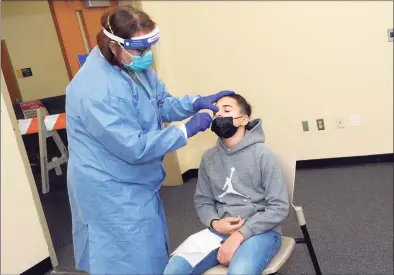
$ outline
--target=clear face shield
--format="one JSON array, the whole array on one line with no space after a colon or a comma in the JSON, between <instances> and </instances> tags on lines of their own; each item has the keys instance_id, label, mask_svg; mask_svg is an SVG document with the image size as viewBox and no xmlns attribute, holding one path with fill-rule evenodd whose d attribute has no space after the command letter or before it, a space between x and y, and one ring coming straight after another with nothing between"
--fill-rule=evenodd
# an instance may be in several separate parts
<instances>
[{"instance_id":1,"label":"clear face shield","mask_svg":"<svg viewBox=\"0 0 394 275\"><path fill-rule=\"evenodd\" d=\"M160 37L159 30L157 26L153 29L153 31L145 35L131 38L129 39L124 39L114 35L108 21L108 25L111 32L109 32L103 27L103 32L107 37L116 42L130 55L132 59L129 64L124 64L126 68L130 69L134 71L138 71L146 69L153 63L153 56L150 48L158 42ZM127 50L133 50L139 52L140 56L134 56L130 54Z\"/></svg>"},{"instance_id":2,"label":"clear face shield","mask_svg":"<svg viewBox=\"0 0 394 275\"><path fill-rule=\"evenodd\" d=\"M141 52L141 53L148 50L154 45L158 42L160 36L158 27L154 27L156 28L151 32L145 35L131 38L129 39L124 39L114 35L115 34L108 32L104 27L103 30L104 34L111 39L121 44L124 49L129 50L135 50Z\"/></svg>"}]
</instances>

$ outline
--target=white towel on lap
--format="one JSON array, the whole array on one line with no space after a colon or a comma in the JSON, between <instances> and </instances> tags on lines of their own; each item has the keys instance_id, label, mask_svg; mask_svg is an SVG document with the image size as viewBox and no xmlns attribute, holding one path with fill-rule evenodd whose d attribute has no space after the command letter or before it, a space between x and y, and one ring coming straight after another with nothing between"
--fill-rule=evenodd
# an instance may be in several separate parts
<instances>
[{"instance_id":1,"label":"white towel on lap","mask_svg":"<svg viewBox=\"0 0 394 275\"><path fill-rule=\"evenodd\" d=\"M221 242L223 239L217 235L213 233L208 229L206 229L192 235L183 242L170 256L180 256L186 259L193 267L200 262L210 253L221 246Z\"/></svg>"}]
</instances>

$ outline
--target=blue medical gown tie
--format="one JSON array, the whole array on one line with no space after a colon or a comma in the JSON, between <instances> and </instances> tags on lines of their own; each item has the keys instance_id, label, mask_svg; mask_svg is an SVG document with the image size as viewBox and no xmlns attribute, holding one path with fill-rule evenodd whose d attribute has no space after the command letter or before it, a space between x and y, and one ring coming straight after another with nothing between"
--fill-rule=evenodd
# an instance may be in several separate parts
<instances>
[{"instance_id":1,"label":"blue medical gown tie","mask_svg":"<svg viewBox=\"0 0 394 275\"><path fill-rule=\"evenodd\" d=\"M67 131L70 156L68 166L68 190L72 214L74 250L76 267L91 274L162 274L168 259L168 232L163 208L158 192L165 178L165 173L162 162L165 154L176 150L187 144L186 137L178 127L172 126L163 129L163 122L181 121L195 113L192 106L193 96L177 98L170 95L163 84L152 69L136 74L134 80L125 72L107 62L96 47L89 55L85 63L68 86L66 92Z\"/></svg>"}]
</instances>

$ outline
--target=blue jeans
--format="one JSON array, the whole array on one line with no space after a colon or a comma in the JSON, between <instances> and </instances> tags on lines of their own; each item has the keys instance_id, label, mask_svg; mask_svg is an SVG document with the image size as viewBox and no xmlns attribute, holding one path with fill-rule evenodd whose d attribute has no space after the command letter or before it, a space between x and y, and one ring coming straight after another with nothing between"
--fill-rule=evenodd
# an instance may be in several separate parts
<instances>
[{"instance_id":1,"label":"blue jeans","mask_svg":"<svg viewBox=\"0 0 394 275\"><path fill-rule=\"evenodd\" d=\"M262 234L253 236L243 242L234 255L230 263L227 275L237 274L260 275L280 248L281 240L281 235L274 231L269 231ZM218 249L213 251L194 267L185 259L179 256L173 256L170 260L164 271L164 275L196 275L201 274L220 263L217 261ZM217 234L225 239L228 238Z\"/></svg>"}]
</instances>

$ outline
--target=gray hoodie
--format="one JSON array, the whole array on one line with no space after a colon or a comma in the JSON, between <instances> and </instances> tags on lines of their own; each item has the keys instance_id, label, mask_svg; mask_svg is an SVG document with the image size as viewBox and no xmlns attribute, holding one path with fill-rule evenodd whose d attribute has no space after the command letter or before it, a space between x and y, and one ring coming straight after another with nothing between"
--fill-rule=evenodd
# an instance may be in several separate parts
<instances>
[{"instance_id":1,"label":"gray hoodie","mask_svg":"<svg viewBox=\"0 0 394 275\"><path fill-rule=\"evenodd\" d=\"M236 147L230 150L225 147L222 140L218 139L216 147L210 149L203 155L199 170L197 187L195 194L195 204L197 213L203 224L209 227L213 220L228 217L240 217L247 220L239 231L244 235L245 239L272 229L281 234L281 224L288 214L289 206L289 201L287 189L282 177L282 172L279 161L270 149L264 144L265 139L260 118L251 122L250 130L247 131L245 136Z\"/></svg>"}]
</instances>

